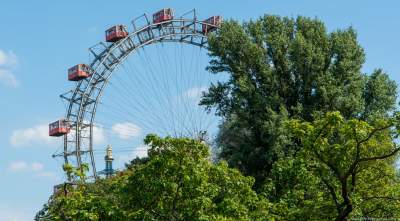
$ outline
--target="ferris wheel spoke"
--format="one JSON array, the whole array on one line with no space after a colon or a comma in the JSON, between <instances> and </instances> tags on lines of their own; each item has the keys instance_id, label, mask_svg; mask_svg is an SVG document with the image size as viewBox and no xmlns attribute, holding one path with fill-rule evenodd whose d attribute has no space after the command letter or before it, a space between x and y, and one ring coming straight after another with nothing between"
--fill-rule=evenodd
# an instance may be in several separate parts
<instances>
[{"instance_id":1,"label":"ferris wheel spoke","mask_svg":"<svg viewBox=\"0 0 400 221\"><path fill-rule=\"evenodd\" d=\"M130 82L132 82L134 86L133 88L138 89L139 92L142 97L148 99L146 98L150 98L149 95L150 95L155 98L159 98L158 97L156 93L155 94L154 85L147 79L145 77L143 81L143 73L147 73L146 71L142 71L136 70L132 71L134 66L131 65L129 59L128 61L129 68L131 72L132 73L128 73L128 77ZM144 86L146 88L151 88L151 90L143 91ZM153 103L150 103L152 109L155 108ZM133 78L132 74L135 74L135 78ZM136 78L136 82L135 80Z\"/></svg>"},{"instance_id":2,"label":"ferris wheel spoke","mask_svg":"<svg viewBox=\"0 0 400 221\"><path fill-rule=\"evenodd\" d=\"M166 62L165 59L169 57L165 55L165 53L164 44L161 44L161 50L157 45L157 51L161 52L156 54L157 55L159 63L162 63L163 68L160 67L164 84L168 99L170 97L169 101L170 105L171 105L176 102L175 100L178 95L174 96L172 92L173 88L173 86L177 87L180 85L173 85L171 81L170 82L171 77L168 74L173 72L171 68L171 62ZM174 123L175 125L175 122L179 122L175 119L175 113L172 115ZM176 110L175 110L178 116L176 118L179 119L178 111Z\"/></svg>"},{"instance_id":3,"label":"ferris wheel spoke","mask_svg":"<svg viewBox=\"0 0 400 221\"><path fill-rule=\"evenodd\" d=\"M147 121L143 121L146 119L141 119L143 120L137 120L135 121L139 123L138 127L139 126L141 129L145 129L147 131L152 131L156 128L159 128L152 125L149 125L148 120ZM120 115L121 115L121 114L117 112L115 115L115 119L121 120L127 122L133 122L131 121L136 122L133 120L131 120L125 117L123 118L118 116ZM160 125L160 129L161 127L164 131L166 129L164 128ZM102 121L101 121L99 122L104 122ZM109 116L108 114L107 116Z\"/></svg>"},{"instance_id":4,"label":"ferris wheel spoke","mask_svg":"<svg viewBox=\"0 0 400 221\"><path fill-rule=\"evenodd\" d=\"M131 102L132 98L134 98L136 97L138 93L143 97L146 99L149 99L149 97L144 96L145 92L144 94L140 89L137 94L136 92L130 89L135 88L139 88L141 87L137 87L134 83L134 85L129 86L124 83L124 80L120 80L117 76L118 81L119 79L121 83L121 87L118 83L118 85L111 82L111 85L119 91L118 93L123 96L117 96L120 97L124 97L123 102L127 102L133 106L134 108L138 107L143 108L144 111L148 112L148 109L155 109L155 105L154 107L152 102L147 102L147 105L143 105L141 102L141 99L136 99L134 104ZM126 90L128 95L130 96L124 96L126 93L121 92L122 89ZM126 75L130 75L133 73L129 73ZM150 107L147 106L151 105L150 106Z\"/></svg>"},{"instance_id":5,"label":"ferris wheel spoke","mask_svg":"<svg viewBox=\"0 0 400 221\"><path fill-rule=\"evenodd\" d=\"M153 100L155 100L157 104L157 107L153 107L153 110L156 110L163 106L163 102L161 99L160 101L161 93L156 90L156 86L150 81L148 79L148 82L150 82L151 87L149 91L150 93L151 91L152 97L148 99ZM144 73L146 73L146 75L152 75L152 74L151 70L147 69L145 69ZM146 66L148 66L148 64L146 65L141 64L142 68ZM142 60L143 62L143 59Z\"/></svg>"},{"instance_id":6,"label":"ferris wheel spoke","mask_svg":"<svg viewBox=\"0 0 400 221\"><path fill-rule=\"evenodd\" d=\"M200 64L206 60L201 57L205 55L202 50L196 50L208 44L204 41L207 37L201 30L202 22L194 19L191 25L179 28L169 29L165 32L153 23L144 28L153 29L156 39L138 43L135 33L129 33L123 25L113 26L110 30L120 30L120 35L113 37L108 36L106 41L111 43L101 43L91 48L90 65L78 64L76 70L87 67L93 69L94 76L87 71L86 76L92 76L86 79L71 79L76 80L74 92L64 100L67 111L66 118L67 122L71 123L70 134L65 135L64 154L68 154L65 161L78 166L86 162L92 162L90 170L96 175L93 153L100 153L93 148L93 143L99 148L99 139L93 140L97 133L103 133L108 142L115 144L116 152L122 153L134 150L120 148L122 144L136 145L147 133L157 133L163 135L197 137L201 131L206 130L213 122L209 116L205 114L203 108L197 104L201 93L212 80L209 75L199 70ZM212 16L210 27L218 28L217 20L218 16ZM134 45L127 42L132 39L136 39ZM184 25L177 20L173 24ZM189 41L182 40L186 34ZM88 129L87 124L93 126ZM187 42L190 47L185 47ZM168 13L164 9L162 13ZM196 36L192 36L193 32Z\"/></svg>"},{"instance_id":7,"label":"ferris wheel spoke","mask_svg":"<svg viewBox=\"0 0 400 221\"><path fill-rule=\"evenodd\" d=\"M112 112L110 112L104 115L108 117L113 116L115 120L116 119L121 122L126 122L128 123L135 122L135 120L130 119L126 117L121 117L121 113L120 112L116 112L114 113L116 114L112 115ZM140 128L147 129L152 128L145 124L144 124L142 120L140 120L136 122L140 123L139 124ZM100 120L98 121L101 125L106 124L102 122L106 122L107 121ZM118 124L116 124L111 125L114 126ZM110 119L109 117L108 119Z\"/></svg>"},{"instance_id":8,"label":"ferris wheel spoke","mask_svg":"<svg viewBox=\"0 0 400 221\"><path fill-rule=\"evenodd\" d=\"M195 125L196 129L195 127L196 134L198 131L198 127L197 129L198 124L196 119L197 118L193 116L196 114L198 115L198 113L195 113L197 108L199 108L197 104L193 105L194 104L190 104L192 97L189 96L191 96L190 93L186 93L185 96L186 96L184 100L185 100L185 108L187 108L191 109L189 112L190 115L189 116L191 120L193 125ZM189 78L188 80L189 90L193 90L194 88L194 100L196 100L198 95L195 93L199 90L201 90L202 84L196 85L199 82L197 76L196 78L196 74L194 78ZM192 57L190 62L190 66L188 72L189 73L195 73L197 72L193 72L193 59L195 55L194 54L192 49L191 53ZM199 62L196 63L199 64ZM193 82L194 80L194 84Z\"/></svg>"},{"instance_id":9,"label":"ferris wheel spoke","mask_svg":"<svg viewBox=\"0 0 400 221\"><path fill-rule=\"evenodd\" d=\"M120 104L115 104L111 105L103 104L103 105L107 106L110 111L108 112L113 112L114 116L115 116L120 119L124 120L128 122L132 121L135 122L139 122L141 126L145 127L150 128L153 126L155 129L154 125L158 125L155 123L159 122L163 122L156 116L152 115L147 115L149 116L151 121L149 121L149 119L141 117L142 116L146 116L144 112L135 115L132 113L132 109L128 109ZM132 120L122 117L120 116L128 116L132 118ZM159 126L163 127L165 131L165 127L162 125Z\"/></svg>"},{"instance_id":10,"label":"ferris wheel spoke","mask_svg":"<svg viewBox=\"0 0 400 221\"><path fill-rule=\"evenodd\" d=\"M154 70L156 66L153 63L151 59L147 54L145 50L143 50L144 59L142 59L146 64L145 68L146 67L148 67L149 72L153 80L156 80L156 78L154 77L156 70ZM177 130L176 122L178 122L174 119L177 119L176 115L177 113L173 111L175 109L171 108L167 108L168 114L168 118L165 119L172 118L173 119L168 122L172 124L172 128L174 132L175 135ZM164 97L165 99L164 101L167 103L163 104L161 103L163 102L159 102L161 108L164 104L167 107L172 105L173 108L173 102L171 99L171 97L163 96L161 91L159 90L155 90L160 93L156 95L158 102L160 99L158 98Z\"/></svg>"},{"instance_id":11,"label":"ferris wheel spoke","mask_svg":"<svg viewBox=\"0 0 400 221\"><path fill-rule=\"evenodd\" d=\"M174 50L174 56L175 62L170 62L174 64L174 69L175 73L174 82L175 86L176 84L175 90L177 103L182 104L183 89L181 89L185 82L184 80L182 71L179 65L179 63L183 63L182 60L185 57L181 55L178 55L177 51L177 47L175 47ZM186 112L188 110L184 107L183 106L183 111L185 111L185 113L182 113L182 109L176 112L180 115L178 115L178 119L181 119L188 115ZM186 129L186 134L190 129L183 123L187 122L186 119L183 121L177 121L181 123L180 124L179 126L184 128L185 131Z\"/></svg>"}]
</instances>

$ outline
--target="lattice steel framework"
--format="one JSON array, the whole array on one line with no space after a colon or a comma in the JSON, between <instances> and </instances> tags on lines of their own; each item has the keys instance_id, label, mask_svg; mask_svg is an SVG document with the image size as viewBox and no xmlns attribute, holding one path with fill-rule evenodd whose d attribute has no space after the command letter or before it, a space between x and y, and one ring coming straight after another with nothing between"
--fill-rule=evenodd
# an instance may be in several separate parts
<instances>
[{"instance_id":1,"label":"lattice steel framework","mask_svg":"<svg viewBox=\"0 0 400 221\"><path fill-rule=\"evenodd\" d=\"M132 21L133 30L126 38L111 44L101 42L88 49L93 57L90 66L92 70L91 77L78 82L74 89L59 96L69 103L66 115L66 120L70 123L71 129L70 133L64 136L64 148L62 153L56 155L64 158L65 163L70 163L76 160L76 167L81 168L82 163L86 163L90 166L88 177L96 179L98 176L93 151L93 133L96 110L102 96L103 90L107 85L112 75L114 69L126 59L131 54L137 50L147 45L163 42L168 42L185 43L201 47L207 49L207 36L202 30L202 24L218 28L218 27L198 20L194 10L185 14L190 16L190 19L185 16L171 20L158 23L150 23L146 13ZM140 22L144 22L144 26L137 28Z\"/></svg>"}]
</instances>

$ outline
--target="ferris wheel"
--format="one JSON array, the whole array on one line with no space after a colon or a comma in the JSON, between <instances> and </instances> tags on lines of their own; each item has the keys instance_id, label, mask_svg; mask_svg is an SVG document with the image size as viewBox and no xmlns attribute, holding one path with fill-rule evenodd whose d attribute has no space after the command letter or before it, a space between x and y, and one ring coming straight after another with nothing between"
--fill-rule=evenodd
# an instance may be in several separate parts
<instances>
[{"instance_id":1,"label":"ferris wheel","mask_svg":"<svg viewBox=\"0 0 400 221\"><path fill-rule=\"evenodd\" d=\"M210 74L205 68L208 64L207 47L207 36L218 29L222 21L221 16L213 16L205 20L198 20L195 9L179 17L175 17L172 9L167 8L159 11L153 15L151 21L145 13L131 21L130 29L124 25L116 25L106 30L105 35L105 42L101 42L89 48L90 60L88 64L79 64L68 69L68 80L74 83L74 88L60 96L66 104L66 111L65 118L49 124L49 136L63 137L61 150L53 156L63 158L64 163L79 168L84 164L89 166L88 177L95 179L99 177L99 171L95 165L101 158L95 154L99 151L104 150L106 143L113 145L116 154L121 153L121 159L126 151L146 149L139 143L146 134L153 133L163 136L184 137L196 138L205 134L212 134L217 128L218 120L214 114L205 111L199 104L202 93L213 83L221 80L219 76Z\"/></svg>"}]
</instances>

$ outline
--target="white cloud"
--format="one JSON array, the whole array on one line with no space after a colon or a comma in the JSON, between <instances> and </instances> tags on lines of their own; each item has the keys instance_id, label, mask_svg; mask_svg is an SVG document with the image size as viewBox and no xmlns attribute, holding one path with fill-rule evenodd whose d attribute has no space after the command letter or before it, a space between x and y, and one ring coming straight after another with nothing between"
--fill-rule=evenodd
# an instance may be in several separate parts
<instances>
[{"instance_id":1,"label":"white cloud","mask_svg":"<svg viewBox=\"0 0 400 221\"><path fill-rule=\"evenodd\" d=\"M6 85L11 87L15 87L19 86L19 82L18 81L14 75L11 71L6 69L0 68L0 82L1 82Z\"/></svg>"},{"instance_id":2,"label":"white cloud","mask_svg":"<svg viewBox=\"0 0 400 221\"><path fill-rule=\"evenodd\" d=\"M37 176L42 177L49 177L51 178L56 177L55 173L47 171L42 171L38 173L37 172Z\"/></svg>"},{"instance_id":3,"label":"white cloud","mask_svg":"<svg viewBox=\"0 0 400 221\"><path fill-rule=\"evenodd\" d=\"M119 138L127 140L128 139L139 136L141 133L141 128L135 124L127 122L123 123L118 123L113 125L111 129L113 130L111 131L119 137Z\"/></svg>"},{"instance_id":4,"label":"white cloud","mask_svg":"<svg viewBox=\"0 0 400 221\"><path fill-rule=\"evenodd\" d=\"M106 139L106 137L104 129L101 125L97 125L93 127L93 140L94 144L101 144L105 143Z\"/></svg>"},{"instance_id":5,"label":"white cloud","mask_svg":"<svg viewBox=\"0 0 400 221\"><path fill-rule=\"evenodd\" d=\"M12 172L27 172L25 171L36 172L43 171L44 167L44 165L40 163L36 162L30 163L20 160L16 161L14 161L10 163L8 169Z\"/></svg>"},{"instance_id":6,"label":"white cloud","mask_svg":"<svg viewBox=\"0 0 400 221\"><path fill-rule=\"evenodd\" d=\"M42 171L44 167L44 165L40 163L35 162L31 164L31 167L33 171Z\"/></svg>"},{"instance_id":7,"label":"white cloud","mask_svg":"<svg viewBox=\"0 0 400 221\"><path fill-rule=\"evenodd\" d=\"M61 144L61 138L53 137L48 136L49 128L48 124L40 124L29 128L19 129L13 131L10 138L10 142L12 146L19 147L31 145L52 145ZM106 138L104 128L100 125L95 125L93 131L93 140L94 144L101 144L105 142Z\"/></svg>"},{"instance_id":8,"label":"white cloud","mask_svg":"<svg viewBox=\"0 0 400 221\"><path fill-rule=\"evenodd\" d=\"M148 151L149 147L147 146L140 146L137 148L133 151L132 150L131 156L132 158L130 159L133 159L137 157L141 158L149 156L148 155Z\"/></svg>"},{"instance_id":9,"label":"white cloud","mask_svg":"<svg viewBox=\"0 0 400 221\"><path fill-rule=\"evenodd\" d=\"M0 65L4 65L5 64L7 60L7 56L6 53L1 50L0 51Z\"/></svg>"},{"instance_id":10,"label":"white cloud","mask_svg":"<svg viewBox=\"0 0 400 221\"><path fill-rule=\"evenodd\" d=\"M203 92L207 91L208 88L204 86L200 86L202 87L195 87L191 88L184 92L183 96L192 100L196 101L200 101L200 99L202 95Z\"/></svg>"},{"instance_id":11,"label":"white cloud","mask_svg":"<svg viewBox=\"0 0 400 221\"><path fill-rule=\"evenodd\" d=\"M29 163L29 162L18 160L19 161L14 161L10 163L9 162L8 171L9 171L13 173L31 173L35 175L35 176L42 177L53 178L58 179L55 173L49 171L45 171L44 169L44 165L42 163L36 162Z\"/></svg>"},{"instance_id":12,"label":"white cloud","mask_svg":"<svg viewBox=\"0 0 400 221\"><path fill-rule=\"evenodd\" d=\"M0 49L0 82L1 82L6 85L11 87L15 87L19 86L19 83L14 74L11 70L17 65L18 61L16 56L12 51L6 52Z\"/></svg>"},{"instance_id":13,"label":"white cloud","mask_svg":"<svg viewBox=\"0 0 400 221\"><path fill-rule=\"evenodd\" d=\"M48 136L48 125L46 124L41 124L30 128L20 129L13 131L10 140L11 145L16 146L16 147L29 145L36 144L53 144L58 140Z\"/></svg>"},{"instance_id":14,"label":"white cloud","mask_svg":"<svg viewBox=\"0 0 400 221\"><path fill-rule=\"evenodd\" d=\"M116 162L122 165L129 162L137 157L141 158L146 157L148 156L148 152L149 146L143 145L136 147L132 152L128 153L130 154L121 155L117 156L117 160L120 162Z\"/></svg>"},{"instance_id":15,"label":"white cloud","mask_svg":"<svg viewBox=\"0 0 400 221\"><path fill-rule=\"evenodd\" d=\"M18 62L16 55L11 51L10 51L7 53L0 49L0 66L7 67L11 67L15 66Z\"/></svg>"},{"instance_id":16,"label":"white cloud","mask_svg":"<svg viewBox=\"0 0 400 221\"><path fill-rule=\"evenodd\" d=\"M24 161L15 161L10 163L8 169L10 169L8 170L12 172L16 172L25 171L29 169L29 168L28 164Z\"/></svg>"}]
</instances>

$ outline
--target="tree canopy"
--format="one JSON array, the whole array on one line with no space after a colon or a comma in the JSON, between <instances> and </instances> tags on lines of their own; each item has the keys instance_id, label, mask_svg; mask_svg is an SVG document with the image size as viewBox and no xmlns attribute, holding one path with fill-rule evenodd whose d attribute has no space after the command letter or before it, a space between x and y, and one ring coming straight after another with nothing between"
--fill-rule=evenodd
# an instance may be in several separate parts
<instances>
[{"instance_id":1,"label":"tree canopy","mask_svg":"<svg viewBox=\"0 0 400 221\"><path fill-rule=\"evenodd\" d=\"M223 116L224 120L217 140L221 158L227 160L230 165L238 168L247 175L254 176L259 184L268 176L273 164L280 156L290 154L300 149L299 144L288 138L283 122L291 118L311 121L329 111L339 111L345 119L355 118L369 121L377 117L385 117L394 110L396 99L396 84L379 68L369 75L361 73L361 68L365 60L364 50L358 43L356 31L352 27L329 33L321 20L303 17L293 18L266 15L258 20L249 22L242 25L235 21L229 21L223 24L219 32L209 37L209 53L212 59L208 68L213 73L229 73L229 80L212 85L200 103L210 109L215 107L219 115Z\"/></svg>"},{"instance_id":2,"label":"tree canopy","mask_svg":"<svg viewBox=\"0 0 400 221\"><path fill-rule=\"evenodd\" d=\"M399 118L395 118L375 120L374 124L357 119L346 120L337 112L329 112L323 117L312 122L302 122L298 120L291 120L287 122L288 130L293 137L299 139L302 149L294 156L280 158L274 165L271 176L264 186L266 193L274 204L275 210L283 216L290 214L287 218L291 220L309 220L313 218L319 220L345 220L349 217L355 218L388 217L400 217L399 209L400 205L400 180L394 167L396 154L400 151L400 147L394 142L393 138L398 136Z\"/></svg>"},{"instance_id":3,"label":"tree canopy","mask_svg":"<svg viewBox=\"0 0 400 221\"><path fill-rule=\"evenodd\" d=\"M129 169L122 172L110 179L103 179L91 184L80 183L74 186L68 186L66 195L61 191L56 193L42 211L38 213L36 220L264 220L269 217L269 203L263 196L259 196L252 189L254 178L243 176L238 170L229 168L225 162L214 164L210 162L209 147L198 141L186 138L163 138L153 135L148 135L144 142L150 146L148 160L142 163L131 165Z\"/></svg>"}]
</instances>

